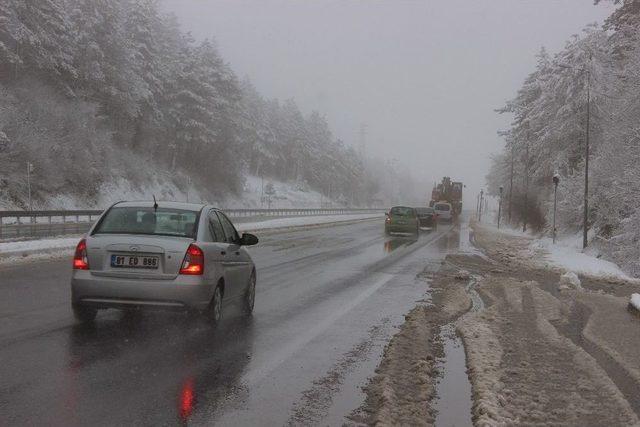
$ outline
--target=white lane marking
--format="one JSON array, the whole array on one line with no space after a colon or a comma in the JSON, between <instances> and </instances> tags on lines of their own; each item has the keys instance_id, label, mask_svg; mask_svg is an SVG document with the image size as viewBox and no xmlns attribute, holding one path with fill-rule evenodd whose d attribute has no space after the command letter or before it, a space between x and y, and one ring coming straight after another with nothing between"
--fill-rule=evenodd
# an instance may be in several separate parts
<instances>
[{"instance_id":1,"label":"white lane marking","mask_svg":"<svg viewBox=\"0 0 640 427\"><path fill-rule=\"evenodd\" d=\"M383 273L376 274L381 277L354 298L351 299L338 310L333 312L322 321L318 323L312 328L305 333L290 341L279 350L274 356L270 357L268 361L244 375L241 381L250 387L256 384L262 380L300 349L306 345L330 327L335 322L369 297L384 285L395 277L395 275Z\"/></svg>"}]
</instances>

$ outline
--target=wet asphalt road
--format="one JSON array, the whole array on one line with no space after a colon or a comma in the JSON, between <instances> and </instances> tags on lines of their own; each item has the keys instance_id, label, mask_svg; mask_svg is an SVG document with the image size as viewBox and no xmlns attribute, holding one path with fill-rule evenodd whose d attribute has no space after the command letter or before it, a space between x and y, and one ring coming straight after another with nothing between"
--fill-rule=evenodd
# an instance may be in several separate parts
<instances>
[{"instance_id":1,"label":"wet asphalt road","mask_svg":"<svg viewBox=\"0 0 640 427\"><path fill-rule=\"evenodd\" d=\"M348 414L359 406L364 398L360 389L378 364L383 348L406 312L425 296L428 284L415 276L426 269L436 270L447 251L458 248L459 234L450 226L441 226L437 232L423 232L418 240L401 236L384 237L380 221L365 222L267 235L250 251L257 265L258 279L255 313L250 319L242 316L238 307L226 307L222 324L213 330L203 320L176 313L145 313L129 317L114 310L99 313L95 326L76 325L69 308L70 260L58 260L0 268L0 425L225 425L342 424Z\"/></svg>"}]
</instances>

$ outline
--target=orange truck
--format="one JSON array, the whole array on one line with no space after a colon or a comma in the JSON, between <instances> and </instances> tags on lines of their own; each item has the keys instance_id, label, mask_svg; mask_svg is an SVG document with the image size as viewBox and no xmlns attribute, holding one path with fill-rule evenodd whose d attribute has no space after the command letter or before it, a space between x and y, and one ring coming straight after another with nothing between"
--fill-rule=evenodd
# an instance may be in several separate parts
<instances>
[{"instance_id":1,"label":"orange truck","mask_svg":"<svg viewBox=\"0 0 640 427\"><path fill-rule=\"evenodd\" d=\"M434 186L432 190L431 199L428 206L432 207L439 202L445 202L450 204L454 216L458 216L462 210L462 192L464 186L462 182L452 182L450 177L443 177L442 181Z\"/></svg>"}]
</instances>

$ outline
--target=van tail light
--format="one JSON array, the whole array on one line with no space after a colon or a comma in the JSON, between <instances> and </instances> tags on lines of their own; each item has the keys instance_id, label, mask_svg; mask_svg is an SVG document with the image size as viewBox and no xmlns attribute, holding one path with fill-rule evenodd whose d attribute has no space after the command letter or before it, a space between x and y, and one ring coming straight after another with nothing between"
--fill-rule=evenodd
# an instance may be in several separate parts
<instances>
[{"instance_id":1,"label":"van tail light","mask_svg":"<svg viewBox=\"0 0 640 427\"><path fill-rule=\"evenodd\" d=\"M180 274L189 275L202 275L204 271L204 253L198 246L194 244L190 244L187 250L180 270Z\"/></svg>"},{"instance_id":2,"label":"van tail light","mask_svg":"<svg viewBox=\"0 0 640 427\"><path fill-rule=\"evenodd\" d=\"M82 239L78 244L75 251L73 261L73 269L82 270L89 270L89 265L87 255L86 243L86 239Z\"/></svg>"}]
</instances>

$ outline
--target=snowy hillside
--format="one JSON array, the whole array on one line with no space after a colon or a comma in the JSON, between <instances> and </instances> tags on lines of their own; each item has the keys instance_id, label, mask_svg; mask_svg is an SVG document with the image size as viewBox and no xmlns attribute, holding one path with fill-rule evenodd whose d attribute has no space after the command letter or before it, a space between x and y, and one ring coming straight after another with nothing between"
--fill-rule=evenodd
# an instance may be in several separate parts
<instances>
[{"instance_id":1,"label":"snowy hillside","mask_svg":"<svg viewBox=\"0 0 640 427\"><path fill-rule=\"evenodd\" d=\"M173 16L163 14L155 2L108 0L96 8L93 0L68 1L50 0L41 2L1 1L0 24L0 208L28 208L29 186L34 208L102 206L120 198L141 198L186 199L188 187L191 197L242 206L258 204L255 182L250 177L245 191L245 178L251 174L275 181L274 206L318 205L324 197L363 207L384 199L401 198L412 179L399 163L370 160L334 135L326 118L319 111L302 112L294 100L265 99L249 81L240 81L210 40L196 41L182 31ZM305 184L285 186L284 182Z\"/></svg>"},{"instance_id":2,"label":"snowy hillside","mask_svg":"<svg viewBox=\"0 0 640 427\"><path fill-rule=\"evenodd\" d=\"M53 195L45 201L35 201L33 209L101 209L119 200L151 200L154 196L159 200L202 202L228 208L311 208L347 206L349 203L340 203L304 186L293 183L286 183L269 179L263 179L251 176L247 177L241 193L237 195L225 196L214 196L198 190L193 184L189 185L187 179L183 177L178 178L182 185L178 186L175 179L162 173L150 172L149 176L144 180L142 185L137 185L128 180L120 178L100 186L94 197L79 197L67 194ZM22 208L6 201L0 200L0 210L18 210ZM269 206L269 196L264 194L264 186L272 184L274 192L271 196L271 202Z\"/></svg>"}]
</instances>

